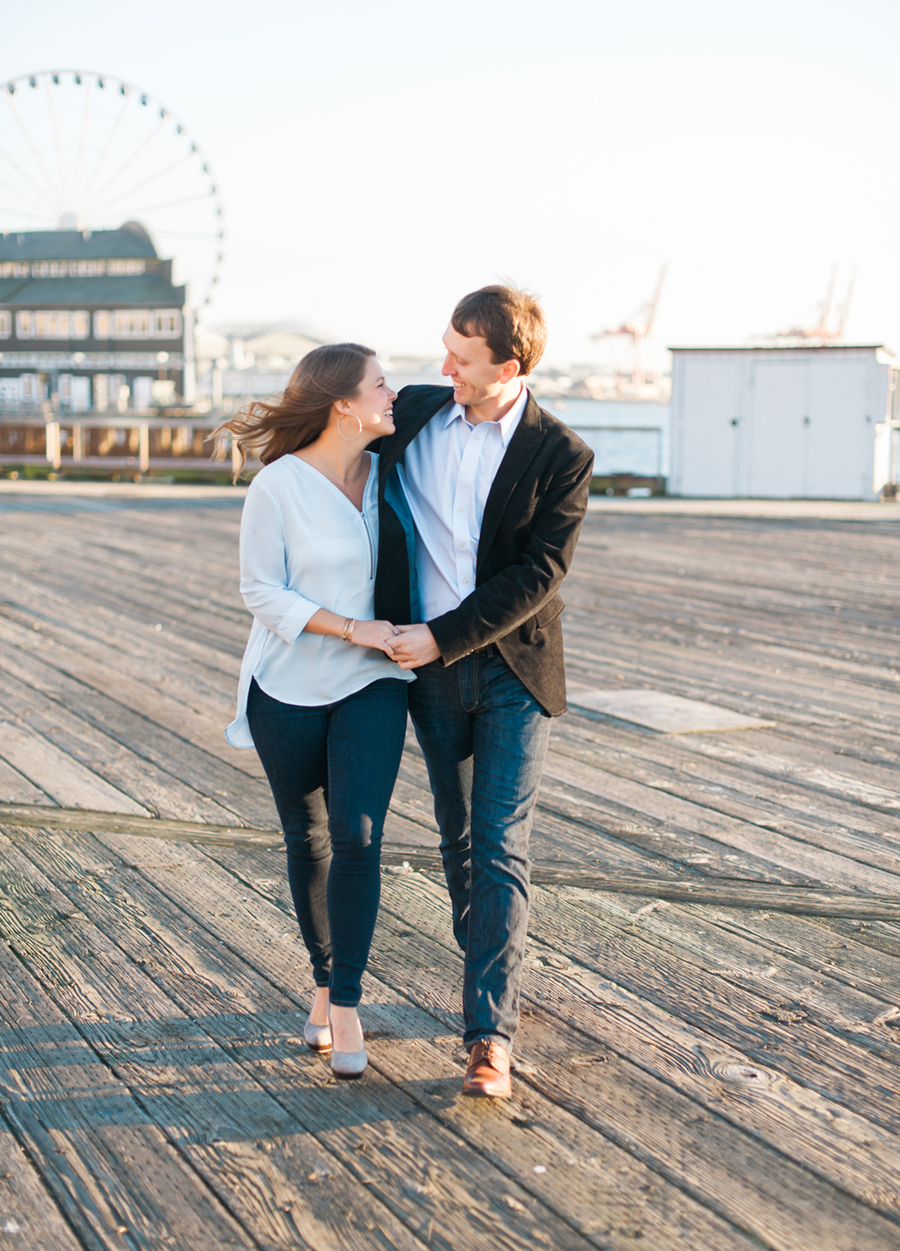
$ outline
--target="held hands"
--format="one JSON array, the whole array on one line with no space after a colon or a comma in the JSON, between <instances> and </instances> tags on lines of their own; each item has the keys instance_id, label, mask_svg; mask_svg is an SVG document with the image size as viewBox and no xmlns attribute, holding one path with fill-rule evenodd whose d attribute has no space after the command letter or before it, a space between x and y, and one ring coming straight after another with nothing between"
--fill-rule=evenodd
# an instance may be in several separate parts
<instances>
[{"instance_id":1,"label":"held hands","mask_svg":"<svg viewBox=\"0 0 900 1251\"><path fill-rule=\"evenodd\" d=\"M425 624L416 624L393 627L395 633L387 640L384 649L399 665L403 669L413 669L437 660L441 654L430 628Z\"/></svg>"},{"instance_id":2,"label":"held hands","mask_svg":"<svg viewBox=\"0 0 900 1251\"><path fill-rule=\"evenodd\" d=\"M390 644L394 641L396 628L391 622L382 620L354 620L351 641L354 645L381 650L393 659L393 655Z\"/></svg>"},{"instance_id":3,"label":"held hands","mask_svg":"<svg viewBox=\"0 0 900 1251\"><path fill-rule=\"evenodd\" d=\"M346 619L341 625L340 636L354 645L381 650L403 669L413 669L439 659L440 652L429 627L424 624L397 626L386 620L353 620L348 637L346 632L350 626L350 619ZM341 619L334 617L336 623Z\"/></svg>"}]
</instances>

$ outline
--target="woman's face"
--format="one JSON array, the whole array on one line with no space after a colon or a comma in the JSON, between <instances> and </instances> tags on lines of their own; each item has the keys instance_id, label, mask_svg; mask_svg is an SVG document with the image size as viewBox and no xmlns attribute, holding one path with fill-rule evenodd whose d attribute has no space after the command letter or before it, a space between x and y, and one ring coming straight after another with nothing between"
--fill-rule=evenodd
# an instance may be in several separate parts
<instances>
[{"instance_id":1,"label":"woman's face","mask_svg":"<svg viewBox=\"0 0 900 1251\"><path fill-rule=\"evenodd\" d=\"M397 395L386 382L384 370L376 357L369 357L367 361L366 371L356 396L349 400L340 402L337 407L342 415L346 414L344 429L347 435L355 429L354 416L362 425L361 435L369 441L393 433L395 428L392 417L392 405Z\"/></svg>"}]
</instances>

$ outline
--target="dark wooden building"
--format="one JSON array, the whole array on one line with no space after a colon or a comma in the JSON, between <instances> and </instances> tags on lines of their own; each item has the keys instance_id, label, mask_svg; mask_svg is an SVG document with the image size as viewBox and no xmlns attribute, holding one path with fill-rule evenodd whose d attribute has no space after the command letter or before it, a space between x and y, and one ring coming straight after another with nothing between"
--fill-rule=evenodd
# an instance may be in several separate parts
<instances>
[{"instance_id":1,"label":"dark wooden building","mask_svg":"<svg viewBox=\"0 0 900 1251\"><path fill-rule=\"evenodd\" d=\"M135 221L116 229L96 231L62 230L0 234L0 407L7 412L41 408L47 401L61 413L151 412L193 400L194 380L191 320L186 305L186 287L172 285L172 261L160 258L147 231Z\"/></svg>"}]
</instances>

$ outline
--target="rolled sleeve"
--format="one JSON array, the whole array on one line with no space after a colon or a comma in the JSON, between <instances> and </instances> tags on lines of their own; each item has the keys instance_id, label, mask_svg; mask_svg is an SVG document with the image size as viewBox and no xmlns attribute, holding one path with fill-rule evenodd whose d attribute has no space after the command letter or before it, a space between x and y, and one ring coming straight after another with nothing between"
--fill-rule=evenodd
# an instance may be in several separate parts
<instances>
[{"instance_id":1,"label":"rolled sleeve","mask_svg":"<svg viewBox=\"0 0 900 1251\"><path fill-rule=\"evenodd\" d=\"M320 605L313 602L288 585L284 518L279 503L262 485L254 482L247 494L242 519L240 545L240 591L246 607L265 627L288 644L295 643Z\"/></svg>"}]
</instances>

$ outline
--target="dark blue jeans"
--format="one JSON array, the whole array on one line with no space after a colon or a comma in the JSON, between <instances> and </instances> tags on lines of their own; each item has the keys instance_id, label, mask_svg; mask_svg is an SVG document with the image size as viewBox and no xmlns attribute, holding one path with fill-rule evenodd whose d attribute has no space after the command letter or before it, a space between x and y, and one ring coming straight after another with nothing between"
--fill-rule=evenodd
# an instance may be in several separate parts
<instances>
[{"instance_id":1,"label":"dark blue jeans","mask_svg":"<svg viewBox=\"0 0 900 1251\"><path fill-rule=\"evenodd\" d=\"M441 853L452 906L454 936L465 954L463 1004L465 1026L464 1043L469 1048L478 1039L495 1039L509 1051L514 1041L519 1019L519 996L528 925L530 863L528 849L534 807L549 738L550 719L492 646L445 668L439 662L419 668L409 692L410 710L427 765L441 837Z\"/></svg>"},{"instance_id":2,"label":"dark blue jeans","mask_svg":"<svg viewBox=\"0 0 900 1251\"><path fill-rule=\"evenodd\" d=\"M267 695L253 680L248 699L248 718L253 740L268 777L285 835L289 883L302 936L309 952L316 986L329 986L331 1002L341 1007L358 1005L380 899L380 855L384 821L402 755L407 717L407 682L387 677L333 704L311 707L285 704Z\"/></svg>"}]
</instances>

